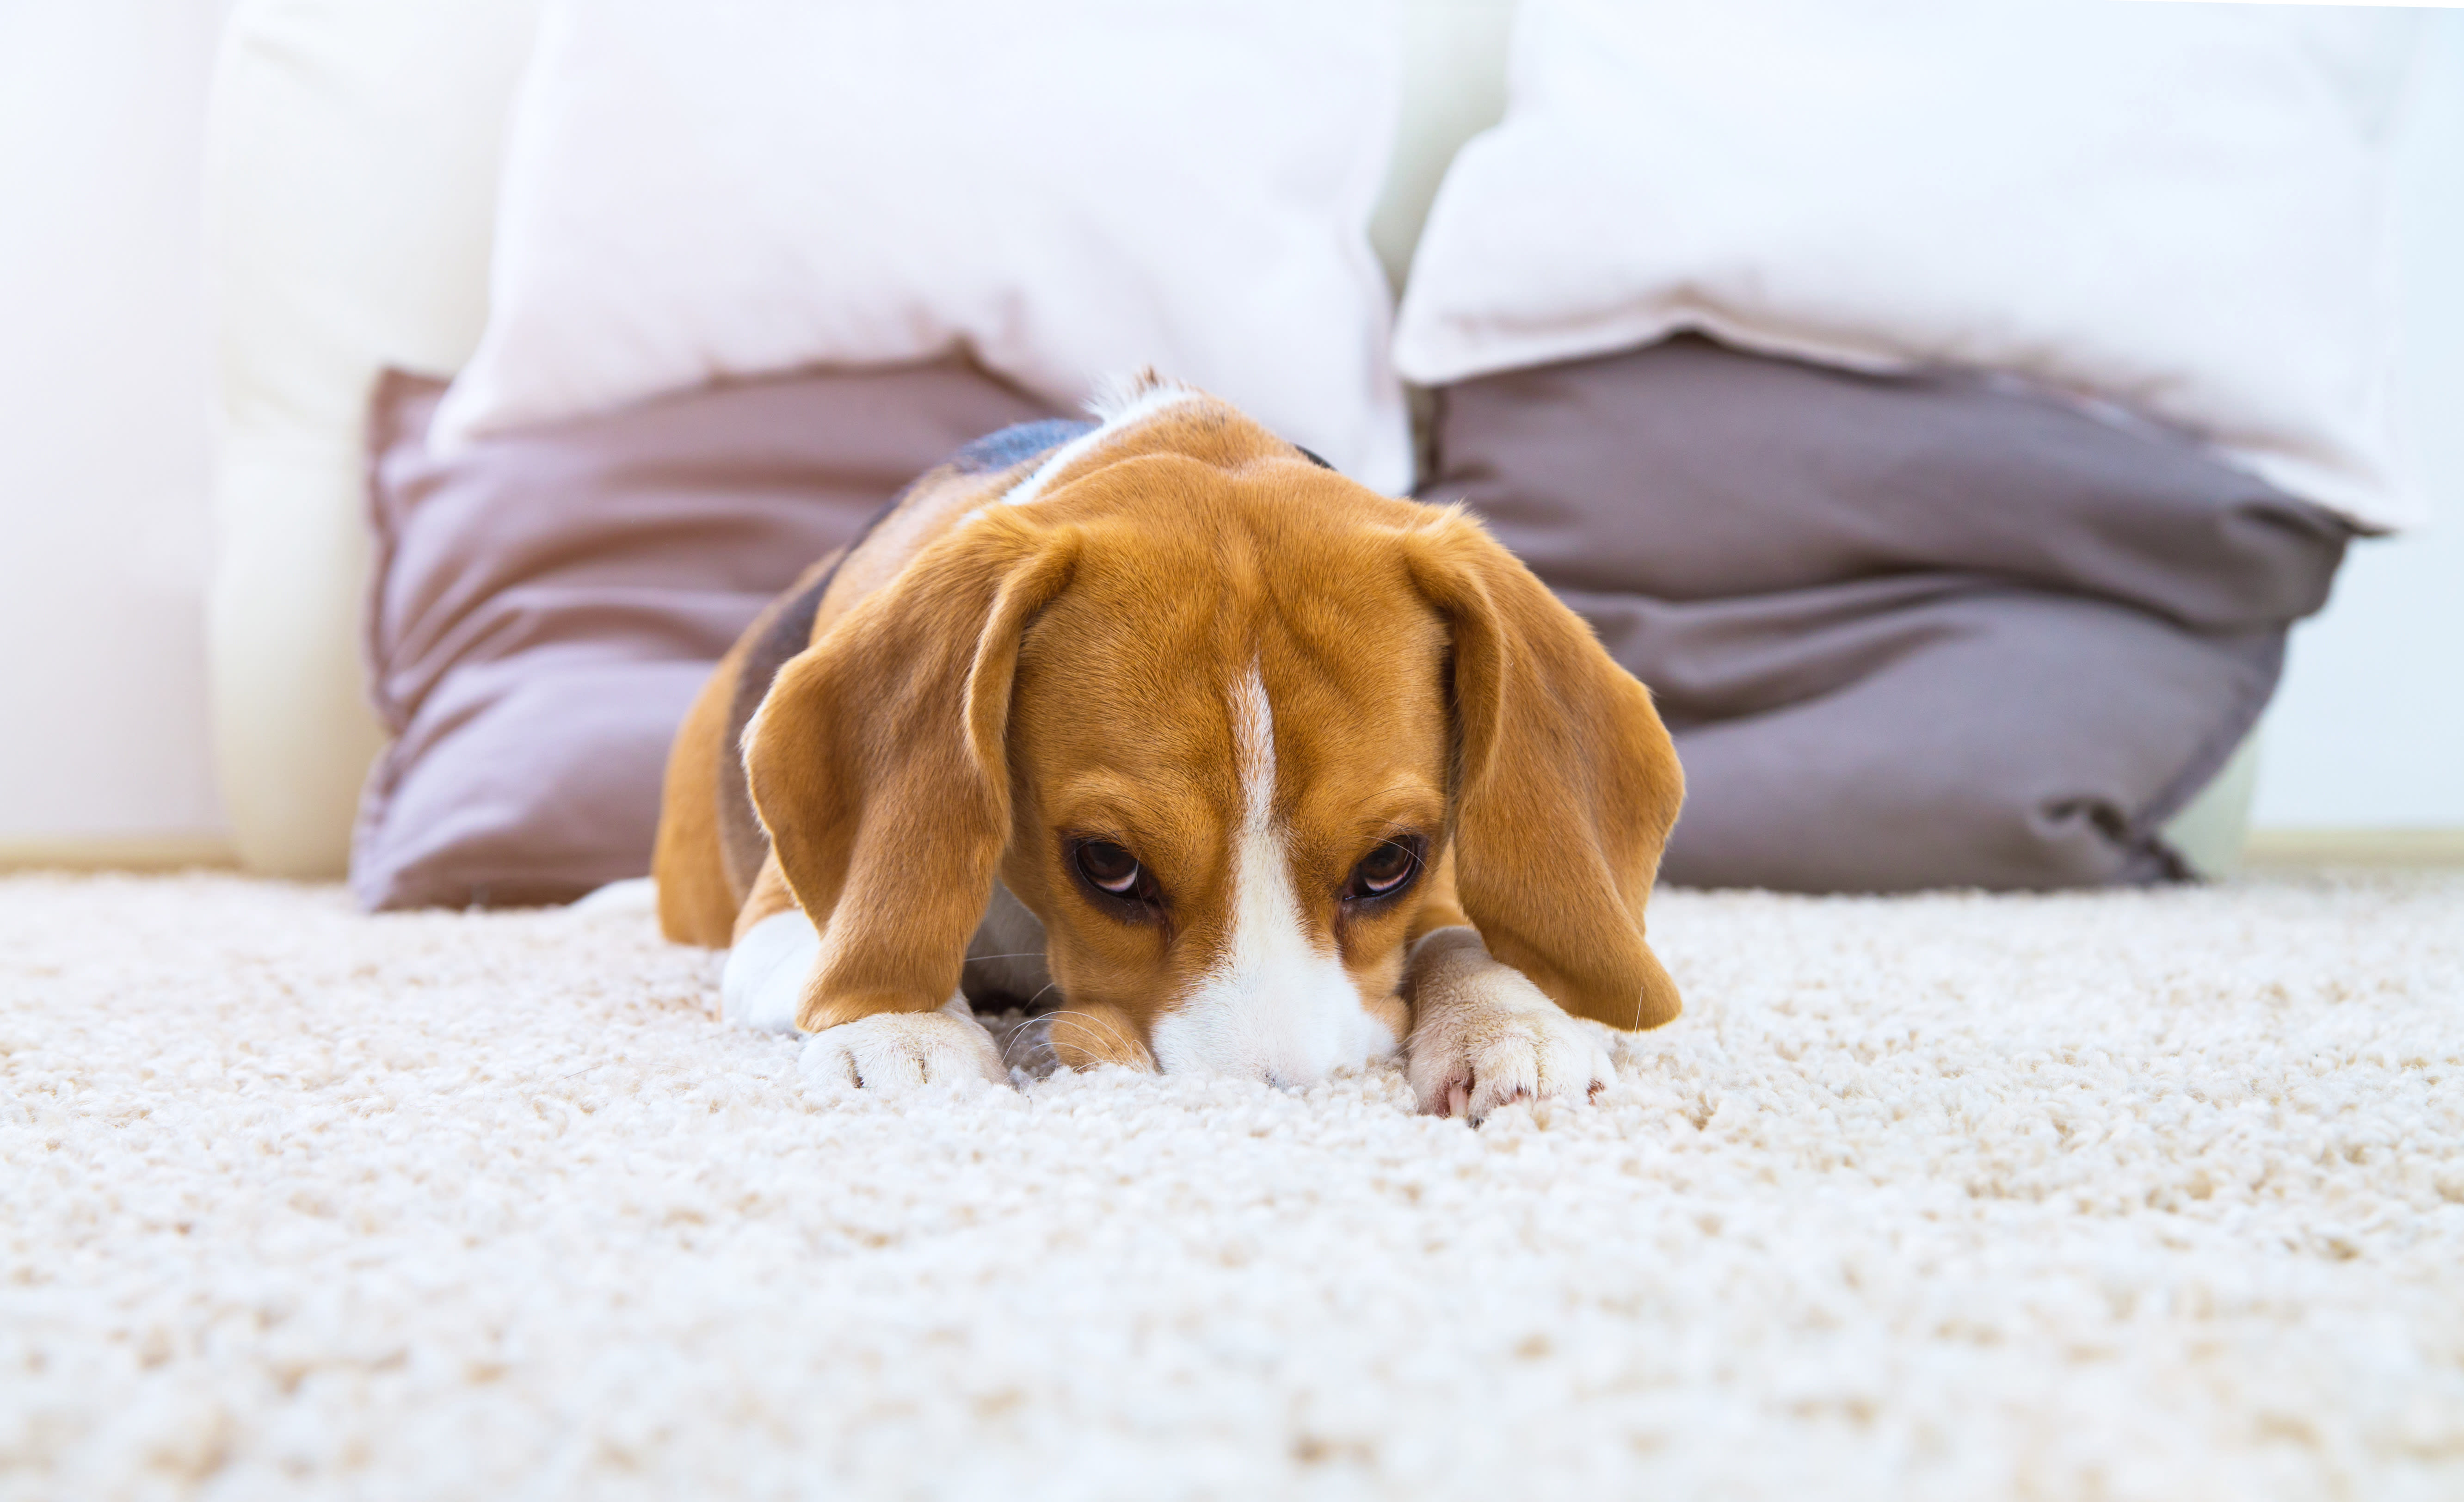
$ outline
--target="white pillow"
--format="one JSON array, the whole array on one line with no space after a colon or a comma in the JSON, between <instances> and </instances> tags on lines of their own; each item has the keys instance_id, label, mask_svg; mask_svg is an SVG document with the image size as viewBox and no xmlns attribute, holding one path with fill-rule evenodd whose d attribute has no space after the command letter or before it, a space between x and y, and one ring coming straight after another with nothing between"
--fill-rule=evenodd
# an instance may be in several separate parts
<instances>
[{"instance_id":1,"label":"white pillow","mask_svg":"<svg viewBox=\"0 0 2464 1502\"><path fill-rule=\"evenodd\" d=\"M1423 384L1625 349L1692 327L1749 347L1868 369L1951 364L2008 371L2083 395L2120 402L2199 435L2270 481L2372 524L2404 524L2418 514L2393 475L2388 415L2392 357L2385 144L2412 45L2412 17L2293 7L1889 0L1528 0L1516 27L1507 119L1456 158L1413 265L1395 346L1402 374Z\"/></svg>"},{"instance_id":2,"label":"white pillow","mask_svg":"<svg viewBox=\"0 0 2464 1502\"><path fill-rule=\"evenodd\" d=\"M941 0L548 0L503 167L486 334L442 407L432 442L449 449L475 434L604 408L712 380L807 364L907 362L965 346L991 369L1057 403L1077 404L1105 377L1148 364L1218 393L1375 487L1399 491L1412 479L1407 410L1388 356L1389 295L1366 234L1389 151L1399 87L1398 25L1388 1L1059 0L1030 7Z\"/></svg>"}]
</instances>

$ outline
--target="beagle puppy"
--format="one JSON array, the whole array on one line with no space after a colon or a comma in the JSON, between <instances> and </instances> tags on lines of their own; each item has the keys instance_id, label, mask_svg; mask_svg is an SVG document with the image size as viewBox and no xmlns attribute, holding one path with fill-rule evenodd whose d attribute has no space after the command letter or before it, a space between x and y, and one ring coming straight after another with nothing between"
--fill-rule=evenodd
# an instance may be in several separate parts
<instances>
[{"instance_id":1,"label":"beagle puppy","mask_svg":"<svg viewBox=\"0 0 2464 1502\"><path fill-rule=\"evenodd\" d=\"M738 640L698 697L671 748L654 862L660 919L671 939L730 949L720 990L728 1019L815 1034L804 1063L871 1090L1006 1073L972 1001L1053 1003L1047 1043L1060 1063L1230 1073L1291 1087L1403 1049L1420 1108L1478 1119L1515 1098L1590 1099L1612 1076L1597 1036L1571 1019L1647 1029L1679 1014L1679 993L1644 940L1644 906L1683 791L1681 768L1650 696L1537 579L1463 513L1375 494L1209 396L1147 375L1094 409L1098 421L1029 423L984 439L915 481L851 546L818 563Z\"/></svg>"}]
</instances>

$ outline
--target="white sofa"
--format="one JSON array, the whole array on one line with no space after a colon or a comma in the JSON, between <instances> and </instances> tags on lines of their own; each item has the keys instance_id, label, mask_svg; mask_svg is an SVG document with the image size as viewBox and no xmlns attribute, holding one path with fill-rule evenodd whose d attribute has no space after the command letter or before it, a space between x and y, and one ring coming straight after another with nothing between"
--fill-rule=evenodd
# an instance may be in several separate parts
<instances>
[{"instance_id":1,"label":"white sofa","mask_svg":"<svg viewBox=\"0 0 2464 1502\"><path fill-rule=\"evenodd\" d=\"M530 46L539 0L238 0L218 59L209 140L209 256L215 298L221 439L214 495L221 539L208 621L212 732L234 846L245 868L269 874L330 878L344 870L359 787L383 740L366 696L358 642L368 570L363 426L376 374L386 365L449 375L468 358L482 330L498 154L509 105ZM1460 144L1502 116L1511 0L1419 0L1402 8L1405 79L1398 143L1372 228L1375 246L1398 290L1436 187ZM2223 870L2239 847L2255 764L2248 749L2169 829L2201 870Z\"/></svg>"}]
</instances>

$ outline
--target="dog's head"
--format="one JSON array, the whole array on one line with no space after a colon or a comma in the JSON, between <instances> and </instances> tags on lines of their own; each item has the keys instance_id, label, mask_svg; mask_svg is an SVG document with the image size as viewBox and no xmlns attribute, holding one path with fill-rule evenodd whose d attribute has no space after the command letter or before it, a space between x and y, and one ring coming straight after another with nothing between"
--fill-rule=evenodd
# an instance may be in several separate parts
<instances>
[{"instance_id":1,"label":"dog's head","mask_svg":"<svg viewBox=\"0 0 2464 1502\"><path fill-rule=\"evenodd\" d=\"M996 874L1045 923L1048 964L1072 1011L1106 1019L1087 1053L1297 1084L1394 1046L1403 953L1443 870L1488 947L1573 1013L1630 1028L1673 1018L1679 997L1643 939L1644 903L1683 793L1679 764L1646 691L1609 658L1587 628L1467 516L1374 494L1202 395L1155 387L932 544L781 671L745 738L750 786L789 884L824 939L799 1021L808 1030L884 1010L926 1010L951 996Z\"/></svg>"}]
</instances>

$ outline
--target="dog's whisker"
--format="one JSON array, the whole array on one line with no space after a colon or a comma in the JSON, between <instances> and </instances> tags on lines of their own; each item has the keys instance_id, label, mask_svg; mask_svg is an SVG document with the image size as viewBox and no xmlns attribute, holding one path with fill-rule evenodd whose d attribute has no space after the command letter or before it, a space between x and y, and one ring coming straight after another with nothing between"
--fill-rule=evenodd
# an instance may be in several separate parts
<instances>
[{"instance_id":1,"label":"dog's whisker","mask_svg":"<svg viewBox=\"0 0 2464 1502\"><path fill-rule=\"evenodd\" d=\"M1093 1025L1094 1029L1121 1047L1124 1051L1133 1056L1148 1053L1145 1046L1113 1016L1072 1009L1062 1009L1045 1015L1047 1023L1055 1023L1063 1017L1073 1017ZM1045 1035L1048 1043L1051 1027L1047 1026Z\"/></svg>"},{"instance_id":2,"label":"dog's whisker","mask_svg":"<svg viewBox=\"0 0 2464 1502\"><path fill-rule=\"evenodd\" d=\"M1039 1016L1026 1016L1012 1033L1003 1050L1004 1064L1024 1069L1041 1079L1061 1066L1057 1052L1050 1042L1051 1021L1060 1013L1051 1013ZM1057 986L1057 982L1049 982L1019 1009L1023 1012L1031 1008L1042 996ZM1027 1051L1025 1062L1011 1065L1010 1049L1020 1046L1022 1039Z\"/></svg>"},{"instance_id":3,"label":"dog's whisker","mask_svg":"<svg viewBox=\"0 0 2464 1502\"><path fill-rule=\"evenodd\" d=\"M1102 1014L1065 1008L1045 1015L1044 1020L1049 1023L1064 1018L1075 1018L1090 1023L1118 1040L1129 1041L1129 1034L1115 1020Z\"/></svg>"},{"instance_id":4,"label":"dog's whisker","mask_svg":"<svg viewBox=\"0 0 2464 1502\"><path fill-rule=\"evenodd\" d=\"M1044 1017L1025 1019L1012 1031L1003 1048L1003 1062L1005 1067L1023 1070L1036 1078L1045 1078L1063 1067L1049 1037L1051 1013Z\"/></svg>"}]
</instances>

